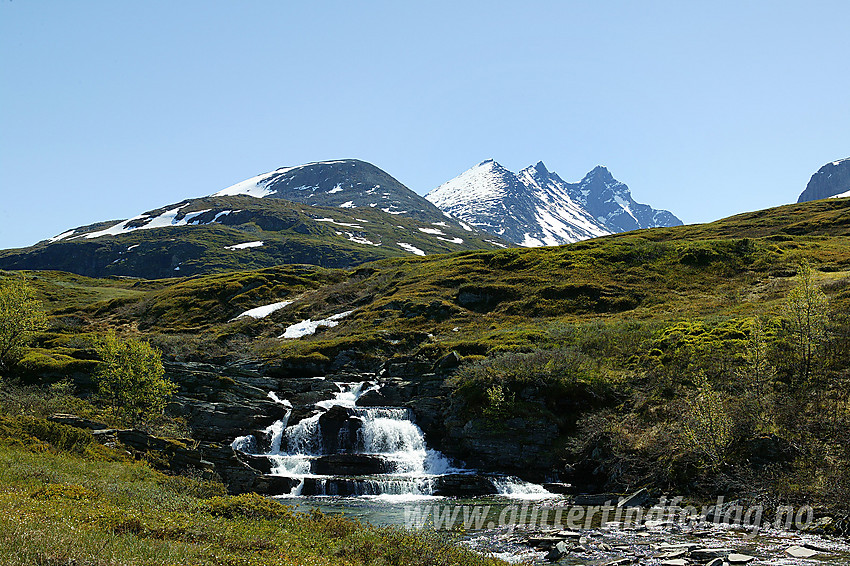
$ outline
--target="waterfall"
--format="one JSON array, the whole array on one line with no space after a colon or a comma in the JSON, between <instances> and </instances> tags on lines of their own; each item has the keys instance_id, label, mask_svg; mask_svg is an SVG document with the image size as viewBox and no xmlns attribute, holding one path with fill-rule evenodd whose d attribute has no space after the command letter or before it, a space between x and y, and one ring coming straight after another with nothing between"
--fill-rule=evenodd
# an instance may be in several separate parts
<instances>
[{"instance_id":1,"label":"waterfall","mask_svg":"<svg viewBox=\"0 0 850 566\"><path fill-rule=\"evenodd\" d=\"M364 381L350 383L336 382L337 391L332 399L316 403L314 413L289 426L293 404L271 392L269 397L287 409L284 418L267 427L264 432L270 439L270 449L264 454L256 454L256 440L251 436L238 437L232 444L233 449L269 458L272 475L292 478L292 487L287 496L323 495L346 496L427 496L434 493L441 476L472 474L473 470L457 469L441 452L427 448L422 430L415 424L412 410L400 407L359 407L355 404L364 393L380 389L377 383ZM489 478L500 493L510 497L538 498L551 495L539 486L527 484L516 478Z\"/></svg>"}]
</instances>

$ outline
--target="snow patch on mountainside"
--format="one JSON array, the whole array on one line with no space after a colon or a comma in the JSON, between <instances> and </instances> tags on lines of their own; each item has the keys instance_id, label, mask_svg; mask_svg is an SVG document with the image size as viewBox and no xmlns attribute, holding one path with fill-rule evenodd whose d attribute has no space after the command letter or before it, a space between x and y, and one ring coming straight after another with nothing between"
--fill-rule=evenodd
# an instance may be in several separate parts
<instances>
[{"instance_id":1,"label":"snow patch on mountainside","mask_svg":"<svg viewBox=\"0 0 850 566\"><path fill-rule=\"evenodd\" d=\"M850 191L848 191L843 193L835 195L829 198L845 198L850 197Z\"/></svg>"},{"instance_id":2,"label":"snow patch on mountainside","mask_svg":"<svg viewBox=\"0 0 850 566\"><path fill-rule=\"evenodd\" d=\"M117 235L138 230L150 229L163 227L187 225L193 218L209 210L186 214L179 221L177 218L180 210L190 203L187 203L170 210L168 210L153 218L149 218L147 214L143 214L117 224L109 228L102 230L77 236L75 238L83 237L87 239L95 238L107 235ZM142 221L146 222L141 225L134 225Z\"/></svg>"},{"instance_id":3,"label":"snow patch on mountainside","mask_svg":"<svg viewBox=\"0 0 850 566\"><path fill-rule=\"evenodd\" d=\"M291 300L287 300L265 305L247 310L235 317L236 319L246 317L258 319L262 319L279 310L295 302Z\"/></svg>"},{"instance_id":4,"label":"snow patch on mountainside","mask_svg":"<svg viewBox=\"0 0 850 566\"><path fill-rule=\"evenodd\" d=\"M299 338L314 334L319 326L334 327L338 325L340 320L355 312L353 310L337 314L324 319L313 321L309 319L287 327L284 333L279 337L290 339Z\"/></svg>"},{"instance_id":5,"label":"snow patch on mountainside","mask_svg":"<svg viewBox=\"0 0 850 566\"><path fill-rule=\"evenodd\" d=\"M264 245L264 241L250 241L252 242L247 242L233 245L229 246L225 246L225 249L230 250L239 250L260 247Z\"/></svg>"},{"instance_id":6,"label":"snow patch on mountainside","mask_svg":"<svg viewBox=\"0 0 850 566\"><path fill-rule=\"evenodd\" d=\"M356 243L365 244L373 246L380 246L383 245L379 242L373 242L367 239L350 232L346 232L347 238L351 241Z\"/></svg>"},{"instance_id":7,"label":"snow patch on mountainside","mask_svg":"<svg viewBox=\"0 0 850 566\"><path fill-rule=\"evenodd\" d=\"M397 245L404 250L420 256L424 256L426 255L424 251L408 243L402 242L397 242Z\"/></svg>"},{"instance_id":8,"label":"snow patch on mountainside","mask_svg":"<svg viewBox=\"0 0 850 566\"><path fill-rule=\"evenodd\" d=\"M50 243L53 243L69 237L73 235L75 233L75 229L73 229L48 239L47 241Z\"/></svg>"},{"instance_id":9,"label":"snow patch on mountainside","mask_svg":"<svg viewBox=\"0 0 850 566\"><path fill-rule=\"evenodd\" d=\"M212 197L223 196L235 196L240 195L251 196L257 198L263 198L274 193L266 186L270 177L286 171L278 170L268 173L262 174L235 184L211 195Z\"/></svg>"},{"instance_id":10,"label":"snow patch on mountainside","mask_svg":"<svg viewBox=\"0 0 850 566\"><path fill-rule=\"evenodd\" d=\"M275 192L268 187L272 179L286 173L298 169L303 166L296 166L292 167L282 167L270 172L264 173L237 183L210 195L212 197L244 195L259 198L263 198Z\"/></svg>"},{"instance_id":11,"label":"snow patch on mountainside","mask_svg":"<svg viewBox=\"0 0 850 566\"><path fill-rule=\"evenodd\" d=\"M339 222L331 218L319 218L314 221L321 222L326 222L341 226L356 228L362 228L362 226L352 223Z\"/></svg>"}]
</instances>

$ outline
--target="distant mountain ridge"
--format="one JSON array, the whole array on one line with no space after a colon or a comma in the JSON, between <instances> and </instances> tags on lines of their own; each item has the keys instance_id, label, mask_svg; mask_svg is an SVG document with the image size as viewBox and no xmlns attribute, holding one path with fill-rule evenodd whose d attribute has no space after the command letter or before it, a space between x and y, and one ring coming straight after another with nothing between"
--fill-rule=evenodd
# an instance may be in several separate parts
<instances>
[{"instance_id":1,"label":"distant mountain ridge","mask_svg":"<svg viewBox=\"0 0 850 566\"><path fill-rule=\"evenodd\" d=\"M805 189L798 198L798 203L828 198L850 197L850 157L825 164L812 176Z\"/></svg>"},{"instance_id":2,"label":"distant mountain ridge","mask_svg":"<svg viewBox=\"0 0 850 566\"><path fill-rule=\"evenodd\" d=\"M62 270L89 276L119 276L163 278L267 267L285 264L306 264L342 269L377 259L508 247L514 244L530 247L568 243L631 229L682 224L672 214L633 202L627 186L615 180L605 168L597 167L578 183L567 183L540 162L515 174L489 159L422 197L373 164L354 159L342 159L281 168L251 178L204 197L166 205L124 220L105 221L71 229L27 248L0 251L0 269Z\"/></svg>"},{"instance_id":3,"label":"distant mountain ridge","mask_svg":"<svg viewBox=\"0 0 850 566\"><path fill-rule=\"evenodd\" d=\"M468 250L507 248L508 242L457 221L374 165L356 160L340 160L279 169L244 181L207 197L186 200L155 209L125 220L116 220L75 228L23 249L0 250L0 269L62 270L89 276L121 276L161 278L260 268L284 264L308 264L331 268L344 268L380 259L413 255L420 256Z\"/></svg>"},{"instance_id":4,"label":"distant mountain ridge","mask_svg":"<svg viewBox=\"0 0 850 566\"><path fill-rule=\"evenodd\" d=\"M597 166L578 183L566 182L540 162L515 174L491 159L482 162L427 194L425 198L452 216L468 224L522 246L558 245L610 234L645 228L677 226L683 223L670 212L635 202L627 185L616 180L604 166Z\"/></svg>"}]
</instances>

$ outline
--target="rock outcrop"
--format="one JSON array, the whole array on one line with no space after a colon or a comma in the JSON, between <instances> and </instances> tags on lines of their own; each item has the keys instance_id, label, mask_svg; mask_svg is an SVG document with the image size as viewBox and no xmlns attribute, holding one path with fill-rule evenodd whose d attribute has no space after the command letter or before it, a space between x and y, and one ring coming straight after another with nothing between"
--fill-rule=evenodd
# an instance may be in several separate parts
<instances>
[{"instance_id":1,"label":"rock outcrop","mask_svg":"<svg viewBox=\"0 0 850 566\"><path fill-rule=\"evenodd\" d=\"M850 158L843 159L831 162L823 166L812 176L805 189L798 198L798 203L834 197L848 193L844 196L850 196Z\"/></svg>"}]
</instances>

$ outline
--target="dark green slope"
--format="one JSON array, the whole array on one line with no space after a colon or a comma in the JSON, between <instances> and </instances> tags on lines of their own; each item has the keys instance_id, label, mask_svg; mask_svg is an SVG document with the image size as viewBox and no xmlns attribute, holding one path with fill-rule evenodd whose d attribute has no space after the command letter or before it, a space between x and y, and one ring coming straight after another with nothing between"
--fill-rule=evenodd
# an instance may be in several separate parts
<instances>
[{"instance_id":1,"label":"dark green slope","mask_svg":"<svg viewBox=\"0 0 850 566\"><path fill-rule=\"evenodd\" d=\"M410 255L416 250L429 255L472 249L496 249L495 238L441 221L439 225L400 215L393 215L369 207L360 209L315 207L279 199L227 196L188 200L152 211L123 223L103 223L74 230L72 234L54 242L44 241L29 248L0 251L0 269L60 270L93 277L120 276L159 278L261 268L284 264L308 264L331 268L345 268L380 259ZM163 227L145 228L158 221ZM247 244L244 248L232 247Z\"/></svg>"}]
</instances>

